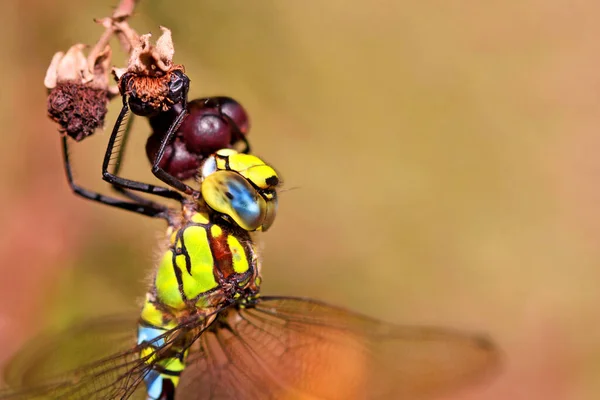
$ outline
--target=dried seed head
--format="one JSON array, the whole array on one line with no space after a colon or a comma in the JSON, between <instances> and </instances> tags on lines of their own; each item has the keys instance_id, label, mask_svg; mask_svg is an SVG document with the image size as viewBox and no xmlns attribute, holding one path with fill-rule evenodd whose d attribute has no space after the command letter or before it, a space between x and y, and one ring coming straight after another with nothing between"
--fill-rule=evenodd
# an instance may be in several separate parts
<instances>
[{"instance_id":1,"label":"dried seed head","mask_svg":"<svg viewBox=\"0 0 600 400\"><path fill-rule=\"evenodd\" d=\"M139 36L137 43L133 43L133 46L128 65L128 71L141 76L160 76L165 74L170 71L173 66L173 62L174 48L172 40L171 31L165 27L161 27L162 34L157 41L155 47L150 43L151 33Z\"/></svg>"},{"instance_id":2,"label":"dried seed head","mask_svg":"<svg viewBox=\"0 0 600 400\"><path fill-rule=\"evenodd\" d=\"M106 90L98 89L87 85L69 82L59 82L55 88L50 91L47 103L48 112L51 119L58 123L60 127L60 131L65 133L77 141L79 141L89 136L99 127L104 126L104 119L107 112L108 94Z\"/></svg>"},{"instance_id":3,"label":"dried seed head","mask_svg":"<svg viewBox=\"0 0 600 400\"><path fill-rule=\"evenodd\" d=\"M48 89L52 89L56 86L58 82L72 81L81 83L90 81L92 79L90 71L87 66L87 60L83 53L83 49L87 46L83 44L75 44L68 50L66 54L62 52L57 52L53 57L50 65L46 73L44 84Z\"/></svg>"},{"instance_id":4,"label":"dried seed head","mask_svg":"<svg viewBox=\"0 0 600 400\"><path fill-rule=\"evenodd\" d=\"M138 36L128 35L132 40L132 49L127 70L113 68L113 74L118 80L119 89L122 95L127 97L128 104L135 115L148 116L169 110L173 105L181 102L186 98L189 85L189 79L185 74L182 66L173 64L174 49L170 30L161 26L162 34L154 46L150 42L151 34Z\"/></svg>"},{"instance_id":5,"label":"dried seed head","mask_svg":"<svg viewBox=\"0 0 600 400\"><path fill-rule=\"evenodd\" d=\"M52 89L56 87L58 83L65 82L69 82L79 84L85 84L100 89L108 90L110 66L112 52L108 44L103 51L99 52L89 61L85 56L83 52L87 45L82 44L74 44L66 53L58 52L54 55L45 75L44 84L48 89Z\"/></svg>"},{"instance_id":6,"label":"dried seed head","mask_svg":"<svg viewBox=\"0 0 600 400\"><path fill-rule=\"evenodd\" d=\"M44 81L45 86L50 89L48 97L47 107L50 118L59 124L60 130L78 141L92 134L98 127L102 127L107 110L107 104L112 94L108 86L109 80L108 74L111 57L111 50L109 46L89 60L83 54L84 44L76 44L65 53L59 52L55 54L47 71Z\"/></svg>"},{"instance_id":7,"label":"dried seed head","mask_svg":"<svg viewBox=\"0 0 600 400\"><path fill-rule=\"evenodd\" d=\"M118 93L117 87L109 88L111 64L111 60L112 52L110 46L106 46L104 50L94 56L93 66L89 64L88 65L92 67L92 71L93 77L90 83L91 85L100 89L108 90L110 97L115 97ZM90 59L88 57L88 63L90 63Z\"/></svg>"}]
</instances>

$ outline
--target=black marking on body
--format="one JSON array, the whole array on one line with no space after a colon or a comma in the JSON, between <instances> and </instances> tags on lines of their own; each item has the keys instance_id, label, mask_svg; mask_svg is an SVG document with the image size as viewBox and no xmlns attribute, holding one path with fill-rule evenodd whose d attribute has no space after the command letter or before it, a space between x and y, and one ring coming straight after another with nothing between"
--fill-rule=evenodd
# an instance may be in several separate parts
<instances>
[{"instance_id":1,"label":"black marking on body","mask_svg":"<svg viewBox=\"0 0 600 400\"><path fill-rule=\"evenodd\" d=\"M279 183L279 178L276 176L272 176L268 178L264 181L270 186L277 186Z\"/></svg>"},{"instance_id":2,"label":"black marking on body","mask_svg":"<svg viewBox=\"0 0 600 400\"><path fill-rule=\"evenodd\" d=\"M158 364L154 364L152 369L162 374L169 376L180 376L182 371L173 371ZM180 354L175 355L162 358L161 361L170 358L176 358L182 361L182 357L177 356Z\"/></svg>"},{"instance_id":3,"label":"black marking on body","mask_svg":"<svg viewBox=\"0 0 600 400\"><path fill-rule=\"evenodd\" d=\"M249 268L248 271L250 277L255 279L258 274L258 266L255 262L253 255L254 255L253 250L253 245L250 238L248 237L240 241L244 250L244 255L248 261ZM251 282L248 280L248 284Z\"/></svg>"},{"instance_id":4,"label":"black marking on body","mask_svg":"<svg viewBox=\"0 0 600 400\"><path fill-rule=\"evenodd\" d=\"M189 253L185 244L184 237L184 232L189 226L183 229L180 239L181 247L181 253L185 258L186 265L186 269L189 275L191 276L192 274L192 270L191 259L189 255Z\"/></svg>"},{"instance_id":5,"label":"black marking on body","mask_svg":"<svg viewBox=\"0 0 600 400\"><path fill-rule=\"evenodd\" d=\"M173 383L170 379L164 379L163 382L163 388L159 400L174 400L175 398L175 386Z\"/></svg>"},{"instance_id":6,"label":"black marking on body","mask_svg":"<svg viewBox=\"0 0 600 400\"><path fill-rule=\"evenodd\" d=\"M178 289L183 302L187 301L187 297L184 291L184 286L182 278L182 272L177 264L177 257L183 255L186 257L186 267L189 262L189 253L188 255L183 242L183 233L186 228L181 228L177 233L174 247L171 248L172 254L172 265L178 284ZM180 242L181 247L177 246ZM188 266L188 273L190 272Z\"/></svg>"}]
</instances>

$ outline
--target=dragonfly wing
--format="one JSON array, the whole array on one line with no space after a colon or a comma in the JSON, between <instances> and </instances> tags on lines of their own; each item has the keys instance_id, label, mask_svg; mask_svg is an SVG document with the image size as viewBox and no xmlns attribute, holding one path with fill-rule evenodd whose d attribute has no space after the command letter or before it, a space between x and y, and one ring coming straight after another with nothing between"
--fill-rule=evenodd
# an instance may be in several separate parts
<instances>
[{"instance_id":1,"label":"dragonfly wing","mask_svg":"<svg viewBox=\"0 0 600 400\"><path fill-rule=\"evenodd\" d=\"M252 307L229 310L223 320L204 334L198 342L199 349L191 355L177 391L177 399L328 399L423 399L432 397L481 377L499 364L499 352L486 337L445 329L396 326L309 299L265 297L258 299Z\"/></svg>"},{"instance_id":2,"label":"dragonfly wing","mask_svg":"<svg viewBox=\"0 0 600 400\"><path fill-rule=\"evenodd\" d=\"M111 354L127 350L135 345L136 315L120 315L118 316L102 317L96 320L80 322L62 331L45 333L28 342L10 363L4 373L4 377L7 383L12 386L29 386L38 383L40 378L51 375L57 375Z\"/></svg>"},{"instance_id":3,"label":"dragonfly wing","mask_svg":"<svg viewBox=\"0 0 600 400\"><path fill-rule=\"evenodd\" d=\"M145 375L151 368L152 362L147 361L154 355L150 354L143 359L140 358L140 346L136 345L136 332L138 316L129 315L121 317L108 317L76 325L61 334L45 335L31 341L25 348L10 364L6 374L6 380L11 389L0 391L0 399L146 399L145 385L140 385Z\"/></svg>"}]
</instances>

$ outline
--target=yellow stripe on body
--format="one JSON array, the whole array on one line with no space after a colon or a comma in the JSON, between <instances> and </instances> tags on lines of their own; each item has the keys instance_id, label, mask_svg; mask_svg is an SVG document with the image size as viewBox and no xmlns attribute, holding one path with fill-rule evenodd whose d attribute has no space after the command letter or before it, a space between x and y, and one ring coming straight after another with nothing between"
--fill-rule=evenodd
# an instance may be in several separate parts
<instances>
[{"instance_id":1,"label":"yellow stripe on body","mask_svg":"<svg viewBox=\"0 0 600 400\"><path fill-rule=\"evenodd\" d=\"M155 284L158 300L163 304L176 309L183 309L185 306L179 290L179 283L174 270L173 259L173 251L169 249L165 253L159 265L155 279Z\"/></svg>"},{"instance_id":2,"label":"yellow stripe on body","mask_svg":"<svg viewBox=\"0 0 600 400\"><path fill-rule=\"evenodd\" d=\"M253 183L257 187L261 189L267 189L274 186L269 182L273 180L278 183L278 177L276 171L272 167L262 164L264 165L257 165L238 172L249 181Z\"/></svg>"},{"instance_id":3,"label":"yellow stripe on body","mask_svg":"<svg viewBox=\"0 0 600 400\"><path fill-rule=\"evenodd\" d=\"M247 272L249 268L249 261L243 246L239 240L233 235L228 235L227 240L227 245L231 251L232 257L232 263L233 269L236 273L241 274Z\"/></svg>"},{"instance_id":4,"label":"yellow stripe on body","mask_svg":"<svg viewBox=\"0 0 600 400\"><path fill-rule=\"evenodd\" d=\"M211 235L215 238L217 238L221 236L223 232L222 228L220 226L216 225L213 225L210 227L211 231Z\"/></svg>"},{"instance_id":5,"label":"yellow stripe on body","mask_svg":"<svg viewBox=\"0 0 600 400\"><path fill-rule=\"evenodd\" d=\"M140 352L140 358L145 359L145 363L150 364L152 364L157 359L157 355L156 350L155 348L149 345L148 346L143 348Z\"/></svg>"},{"instance_id":6,"label":"yellow stripe on body","mask_svg":"<svg viewBox=\"0 0 600 400\"><path fill-rule=\"evenodd\" d=\"M238 154L238 152L237 151L233 149L223 148L224 149L219 149L216 153L217 158L226 157L234 154Z\"/></svg>"},{"instance_id":7,"label":"yellow stripe on body","mask_svg":"<svg viewBox=\"0 0 600 400\"><path fill-rule=\"evenodd\" d=\"M218 170L226 170L227 168L227 163L228 157L224 156L226 157L217 157L215 158L216 168ZM220 156L222 155L220 154L219 154Z\"/></svg>"},{"instance_id":8,"label":"yellow stripe on body","mask_svg":"<svg viewBox=\"0 0 600 400\"><path fill-rule=\"evenodd\" d=\"M151 325L157 327L167 330L175 328L177 324L175 317L160 310L156 306L147 293L147 295L140 316L142 320Z\"/></svg>"},{"instance_id":9,"label":"yellow stripe on body","mask_svg":"<svg viewBox=\"0 0 600 400\"><path fill-rule=\"evenodd\" d=\"M192 222L198 224L205 224L203 225L209 224L209 222L208 215L203 213L197 212L196 212L192 215L191 220Z\"/></svg>"},{"instance_id":10,"label":"yellow stripe on body","mask_svg":"<svg viewBox=\"0 0 600 400\"><path fill-rule=\"evenodd\" d=\"M229 155L229 169L232 171L240 172L256 166L265 165L265 162L259 158L253 155L241 153Z\"/></svg>"},{"instance_id":11,"label":"yellow stripe on body","mask_svg":"<svg viewBox=\"0 0 600 400\"><path fill-rule=\"evenodd\" d=\"M201 294L217 287L217 282L214 276L214 260L208 240L206 229L201 226L192 226L183 227L183 232L180 231L174 247L176 253L174 266L173 261L174 252L172 248L166 251L159 265L155 281L157 299L163 304L178 310L184 309L186 305L180 291L180 281L183 289L183 293L187 299L193 299Z\"/></svg>"},{"instance_id":12,"label":"yellow stripe on body","mask_svg":"<svg viewBox=\"0 0 600 400\"><path fill-rule=\"evenodd\" d=\"M194 298L201 294L217 287L218 284L214 276L214 260L209 242L207 233L205 228L198 226L189 226L184 230L182 239L185 246L182 250L186 250L189 256L191 270L188 273L185 256L181 255L177 256L176 262L182 273L182 280L184 293L188 299Z\"/></svg>"},{"instance_id":13,"label":"yellow stripe on body","mask_svg":"<svg viewBox=\"0 0 600 400\"><path fill-rule=\"evenodd\" d=\"M174 373L178 373L182 372L185 368L185 362L176 357L166 358L157 362L158 365L169 371ZM183 353L183 360L186 360L189 353L189 349ZM172 380L172 375L166 375L162 375Z\"/></svg>"}]
</instances>

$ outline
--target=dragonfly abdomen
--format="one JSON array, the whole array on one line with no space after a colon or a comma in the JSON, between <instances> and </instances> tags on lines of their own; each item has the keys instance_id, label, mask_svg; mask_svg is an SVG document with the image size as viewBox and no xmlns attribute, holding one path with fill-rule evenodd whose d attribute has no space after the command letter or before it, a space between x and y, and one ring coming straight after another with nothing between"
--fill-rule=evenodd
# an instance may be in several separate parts
<instances>
[{"instance_id":1,"label":"dragonfly abdomen","mask_svg":"<svg viewBox=\"0 0 600 400\"><path fill-rule=\"evenodd\" d=\"M167 329L153 326L142 320L138 327L138 345L142 346L140 352L140 356L143 361L151 366L150 370L143 377L146 387L148 400L174 400L175 388L179 382L180 376L185 367L185 362L188 352L184 342L174 343L170 346L165 342L169 339Z\"/></svg>"}]
</instances>

